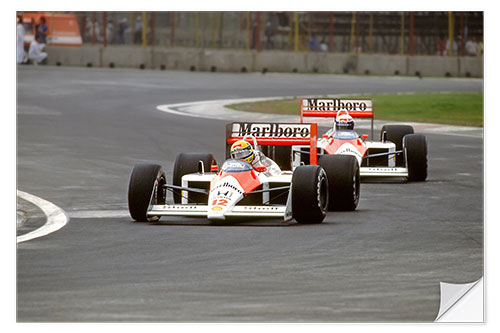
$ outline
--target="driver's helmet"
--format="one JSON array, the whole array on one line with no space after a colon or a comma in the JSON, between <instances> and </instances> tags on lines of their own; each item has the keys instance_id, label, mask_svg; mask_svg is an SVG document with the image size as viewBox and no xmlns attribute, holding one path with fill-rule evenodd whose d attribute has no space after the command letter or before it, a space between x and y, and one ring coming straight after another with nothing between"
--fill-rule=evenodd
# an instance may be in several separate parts
<instances>
[{"instance_id":1,"label":"driver's helmet","mask_svg":"<svg viewBox=\"0 0 500 333\"><path fill-rule=\"evenodd\" d=\"M338 130L353 130L354 128L354 121L352 117L348 114L341 114L336 117L335 124L335 129Z\"/></svg>"},{"instance_id":2,"label":"driver's helmet","mask_svg":"<svg viewBox=\"0 0 500 333\"><path fill-rule=\"evenodd\" d=\"M238 140L231 146L230 153L231 158L234 159L245 161L249 163L253 162L255 158L255 153L253 148L251 144L244 140Z\"/></svg>"}]
</instances>

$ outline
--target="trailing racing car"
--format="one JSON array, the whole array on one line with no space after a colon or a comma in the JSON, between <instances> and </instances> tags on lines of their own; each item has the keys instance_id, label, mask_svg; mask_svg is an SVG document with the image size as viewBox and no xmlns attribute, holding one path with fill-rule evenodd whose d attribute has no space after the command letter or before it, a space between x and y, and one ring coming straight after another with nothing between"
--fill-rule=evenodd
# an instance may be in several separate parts
<instances>
[{"instance_id":1,"label":"trailing racing car","mask_svg":"<svg viewBox=\"0 0 500 333\"><path fill-rule=\"evenodd\" d=\"M371 137L374 138L373 121L373 102L370 98L365 100L321 99L301 99L301 107L300 122L303 123L305 117L335 117L334 126L319 138L317 144L317 152L320 157L317 164L325 166L324 157L330 155L349 155L355 157L360 167L360 177L403 177L410 181L424 181L427 177L427 145L425 136L421 134L415 134L413 127L406 125L384 125L381 130L380 141L367 140L369 135L358 135L354 129L354 122L353 117L360 117L371 118ZM295 158L293 164L309 163L304 155L308 150L306 146L300 147L292 147Z\"/></svg>"},{"instance_id":2,"label":"trailing racing car","mask_svg":"<svg viewBox=\"0 0 500 333\"><path fill-rule=\"evenodd\" d=\"M330 156L332 167L321 167L312 157L309 165L302 165L283 170L261 152L260 146L273 146L308 145L310 152L316 151L317 124L267 124L265 131L243 134L240 122L227 125L232 128L225 142L231 144L229 157L219 168L213 154L197 153L179 153L174 164L172 183L168 185L165 172L160 165L142 164L135 166L130 177L128 196L129 213L135 221L155 221L164 216L188 216L203 217L213 221L223 221L239 218L280 218L287 222L293 219L302 224L321 223L325 217L330 203L329 178L343 178L345 174L337 174L337 169L353 168L342 156ZM352 177L343 181L350 184L350 191L358 190L355 206L359 197L359 186ZM170 204L166 194L171 192L173 195ZM247 152L252 152L252 157Z\"/></svg>"}]
</instances>

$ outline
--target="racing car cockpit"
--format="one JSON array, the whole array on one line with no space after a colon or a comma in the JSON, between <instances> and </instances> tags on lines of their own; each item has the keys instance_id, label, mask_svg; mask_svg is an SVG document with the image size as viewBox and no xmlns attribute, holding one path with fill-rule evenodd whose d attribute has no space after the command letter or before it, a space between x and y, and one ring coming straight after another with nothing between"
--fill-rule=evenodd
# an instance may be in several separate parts
<instances>
[{"instance_id":1,"label":"racing car cockpit","mask_svg":"<svg viewBox=\"0 0 500 333\"><path fill-rule=\"evenodd\" d=\"M339 113L335 119L334 123L334 127L327 131L324 136L335 139L340 140L352 140L356 139L360 137L358 133L354 129L354 122L353 118L349 115L347 111L339 111ZM340 114L341 112L345 112L345 114Z\"/></svg>"},{"instance_id":2,"label":"racing car cockpit","mask_svg":"<svg viewBox=\"0 0 500 333\"><path fill-rule=\"evenodd\" d=\"M257 140L254 136L250 135L245 135L242 140L236 141L231 147L230 151L230 155L233 160L240 160L248 163L253 166L254 169L259 172L263 172L267 175L271 176L276 175L280 175L282 172L278 165L271 159L265 156L258 148ZM253 145L248 142L248 139L252 139Z\"/></svg>"}]
</instances>

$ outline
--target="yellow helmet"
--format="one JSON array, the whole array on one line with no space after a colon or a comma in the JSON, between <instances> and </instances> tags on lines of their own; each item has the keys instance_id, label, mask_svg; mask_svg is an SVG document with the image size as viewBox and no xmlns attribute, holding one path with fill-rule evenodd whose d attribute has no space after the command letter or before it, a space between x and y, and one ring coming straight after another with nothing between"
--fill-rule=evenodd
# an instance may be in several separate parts
<instances>
[{"instance_id":1,"label":"yellow helmet","mask_svg":"<svg viewBox=\"0 0 500 333\"><path fill-rule=\"evenodd\" d=\"M252 163L253 162L255 158L255 154L252 145L246 141L242 140L239 140L232 144L230 151L230 155L232 159L236 159L248 162L248 163Z\"/></svg>"}]
</instances>

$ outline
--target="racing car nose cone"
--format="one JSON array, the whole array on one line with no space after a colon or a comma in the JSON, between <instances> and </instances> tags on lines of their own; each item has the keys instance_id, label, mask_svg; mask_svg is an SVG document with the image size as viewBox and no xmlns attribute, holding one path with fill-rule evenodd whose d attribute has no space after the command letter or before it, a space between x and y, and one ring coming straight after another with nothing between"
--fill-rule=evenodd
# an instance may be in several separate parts
<instances>
[{"instance_id":1,"label":"racing car nose cone","mask_svg":"<svg viewBox=\"0 0 500 333\"><path fill-rule=\"evenodd\" d=\"M208 210L207 218L210 220L225 220L225 216L224 212L225 210L223 207L216 205L209 207L209 212Z\"/></svg>"}]
</instances>

